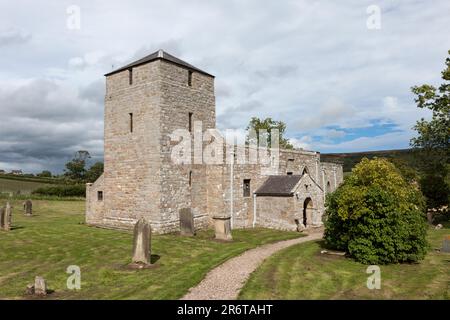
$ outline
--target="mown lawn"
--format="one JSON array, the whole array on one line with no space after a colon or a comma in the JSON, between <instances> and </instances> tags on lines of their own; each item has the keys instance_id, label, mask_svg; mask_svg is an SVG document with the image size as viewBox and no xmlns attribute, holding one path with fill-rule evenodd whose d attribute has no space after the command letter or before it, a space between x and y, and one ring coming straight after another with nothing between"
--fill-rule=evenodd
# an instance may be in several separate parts
<instances>
[{"instance_id":1,"label":"mown lawn","mask_svg":"<svg viewBox=\"0 0 450 320\"><path fill-rule=\"evenodd\" d=\"M449 225L447 223L446 228L439 230L430 229L428 235L431 248L425 259L419 263L411 264L381 265L381 289L368 290L367 285L367 278L372 274L366 274L367 266L356 262L348 258L321 254L323 242L317 241L296 245L283 250L266 260L252 275L240 294L240 299L450 299L450 253L439 253L433 249L441 247L444 236L450 235Z\"/></svg>"},{"instance_id":2,"label":"mown lawn","mask_svg":"<svg viewBox=\"0 0 450 320\"><path fill-rule=\"evenodd\" d=\"M8 232L0 231L0 299L26 299L24 291L28 283L32 283L37 275L43 276L48 282L49 289L55 291L46 299L177 299L184 295L189 288L200 282L207 272L227 259L259 245L270 242L298 237L298 233L260 229L238 230L233 231L234 243L224 243L213 241L213 234L212 230L200 232L196 237L189 238L176 235L154 235L152 241L152 258L158 266L152 269L138 270L131 270L124 267L130 262L132 246L132 232L109 230L90 227L84 224L84 201L42 201L34 200L34 217L24 217L22 211L22 201L13 201L13 230ZM68 290L65 284L69 275L65 272L69 265L78 265L81 269L81 290ZM4 205L5 200L0 200L0 205Z\"/></svg>"}]
</instances>

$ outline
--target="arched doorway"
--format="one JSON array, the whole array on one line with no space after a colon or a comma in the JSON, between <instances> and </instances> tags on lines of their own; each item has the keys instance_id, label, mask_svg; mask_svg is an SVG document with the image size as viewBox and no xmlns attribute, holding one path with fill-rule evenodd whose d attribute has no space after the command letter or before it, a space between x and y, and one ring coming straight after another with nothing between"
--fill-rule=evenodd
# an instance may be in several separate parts
<instances>
[{"instance_id":1,"label":"arched doorway","mask_svg":"<svg viewBox=\"0 0 450 320\"><path fill-rule=\"evenodd\" d=\"M303 224L306 228L312 221L312 216L313 204L312 199L308 197L308 198L305 199L303 207Z\"/></svg>"}]
</instances>

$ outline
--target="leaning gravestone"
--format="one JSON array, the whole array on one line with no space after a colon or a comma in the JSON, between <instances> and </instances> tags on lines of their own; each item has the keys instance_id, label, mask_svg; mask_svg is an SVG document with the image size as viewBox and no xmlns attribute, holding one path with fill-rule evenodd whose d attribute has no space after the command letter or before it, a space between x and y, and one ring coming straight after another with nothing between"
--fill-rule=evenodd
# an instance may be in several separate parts
<instances>
[{"instance_id":1,"label":"leaning gravestone","mask_svg":"<svg viewBox=\"0 0 450 320\"><path fill-rule=\"evenodd\" d=\"M30 200L26 200L24 203L24 211L25 215L30 216L32 215L32 201Z\"/></svg>"},{"instance_id":2,"label":"leaning gravestone","mask_svg":"<svg viewBox=\"0 0 450 320\"><path fill-rule=\"evenodd\" d=\"M230 241L232 240L231 227L231 217L229 216L215 216L213 217L215 229L215 239L220 240L226 241Z\"/></svg>"},{"instance_id":3,"label":"leaning gravestone","mask_svg":"<svg viewBox=\"0 0 450 320\"><path fill-rule=\"evenodd\" d=\"M7 231L8 231L11 229L12 217L12 208L9 202L7 202L5 209L4 219L3 225L3 229Z\"/></svg>"},{"instance_id":4,"label":"leaning gravestone","mask_svg":"<svg viewBox=\"0 0 450 320\"><path fill-rule=\"evenodd\" d=\"M190 208L184 208L179 211L180 220L180 229L181 235L191 236L195 236L195 231L194 218L193 214Z\"/></svg>"},{"instance_id":5,"label":"leaning gravestone","mask_svg":"<svg viewBox=\"0 0 450 320\"><path fill-rule=\"evenodd\" d=\"M147 265L151 264L150 256L151 257L150 247L151 235L151 226L143 217L139 219L134 228L134 235L133 254L132 263L136 264Z\"/></svg>"}]
</instances>

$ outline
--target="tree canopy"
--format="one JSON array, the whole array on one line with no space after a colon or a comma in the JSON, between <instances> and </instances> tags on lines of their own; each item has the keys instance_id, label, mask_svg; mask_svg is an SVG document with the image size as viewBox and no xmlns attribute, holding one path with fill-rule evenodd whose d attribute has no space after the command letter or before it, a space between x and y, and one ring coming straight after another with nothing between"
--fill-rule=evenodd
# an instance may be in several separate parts
<instances>
[{"instance_id":1,"label":"tree canopy","mask_svg":"<svg viewBox=\"0 0 450 320\"><path fill-rule=\"evenodd\" d=\"M427 226L424 211L424 199L419 189L413 184L407 182L397 168L389 160L376 158L372 160L365 158L356 165L351 174L345 178L344 183L333 193L327 196L326 205L325 237L326 244L333 248L346 251L357 260L363 263L374 264L381 264L421 260L424 257L427 249L427 244L425 239Z\"/></svg>"},{"instance_id":2,"label":"tree canopy","mask_svg":"<svg viewBox=\"0 0 450 320\"><path fill-rule=\"evenodd\" d=\"M251 138L247 137L247 143L252 142L259 145L260 130L267 130L267 137L266 135L267 142L267 146L271 148L271 138L270 134L272 129L277 129L279 134L279 147L283 149L292 149L294 148L287 138L284 137L285 132L286 128L286 124L281 121L276 121L269 117L270 118L261 119L257 117L252 117L246 129L249 130L254 129L256 133L256 141L251 141Z\"/></svg>"}]
</instances>

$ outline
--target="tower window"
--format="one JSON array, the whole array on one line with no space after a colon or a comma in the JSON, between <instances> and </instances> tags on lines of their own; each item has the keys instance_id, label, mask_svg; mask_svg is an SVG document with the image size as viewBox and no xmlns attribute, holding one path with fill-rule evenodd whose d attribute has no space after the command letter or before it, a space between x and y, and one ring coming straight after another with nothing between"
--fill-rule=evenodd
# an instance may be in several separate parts
<instances>
[{"instance_id":1,"label":"tower window","mask_svg":"<svg viewBox=\"0 0 450 320\"><path fill-rule=\"evenodd\" d=\"M190 170L189 173L189 187L193 186L192 185L192 170Z\"/></svg>"},{"instance_id":2,"label":"tower window","mask_svg":"<svg viewBox=\"0 0 450 320\"><path fill-rule=\"evenodd\" d=\"M129 78L129 85L132 85L133 83L133 70L131 67L129 70L128 68Z\"/></svg>"},{"instance_id":3,"label":"tower window","mask_svg":"<svg viewBox=\"0 0 450 320\"><path fill-rule=\"evenodd\" d=\"M244 179L243 182L243 197L250 197L250 179Z\"/></svg>"},{"instance_id":4,"label":"tower window","mask_svg":"<svg viewBox=\"0 0 450 320\"><path fill-rule=\"evenodd\" d=\"M191 112L189 112L189 121L188 119L189 123L189 132L192 132L192 123L193 113Z\"/></svg>"},{"instance_id":5,"label":"tower window","mask_svg":"<svg viewBox=\"0 0 450 320\"><path fill-rule=\"evenodd\" d=\"M192 76L193 72L189 70L188 73L188 86L192 86Z\"/></svg>"},{"instance_id":6,"label":"tower window","mask_svg":"<svg viewBox=\"0 0 450 320\"><path fill-rule=\"evenodd\" d=\"M129 126L130 132L133 132L133 113L129 113Z\"/></svg>"},{"instance_id":7,"label":"tower window","mask_svg":"<svg viewBox=\"0 0 450 320\"><path fill-rule=\"evenodd\" d=\"M293 172L287 172L287 175L293 175Z\"/></svg>"},{"instance_id":8,"label":"tower window","mask_svg":"<svg viewBox=\"0 0 450 320\"><path fill-rule=\"evenodd\" d=\"M97 197L98 201L103 201L103 191L97 191Z\"/></svg>"}]
</instances>

